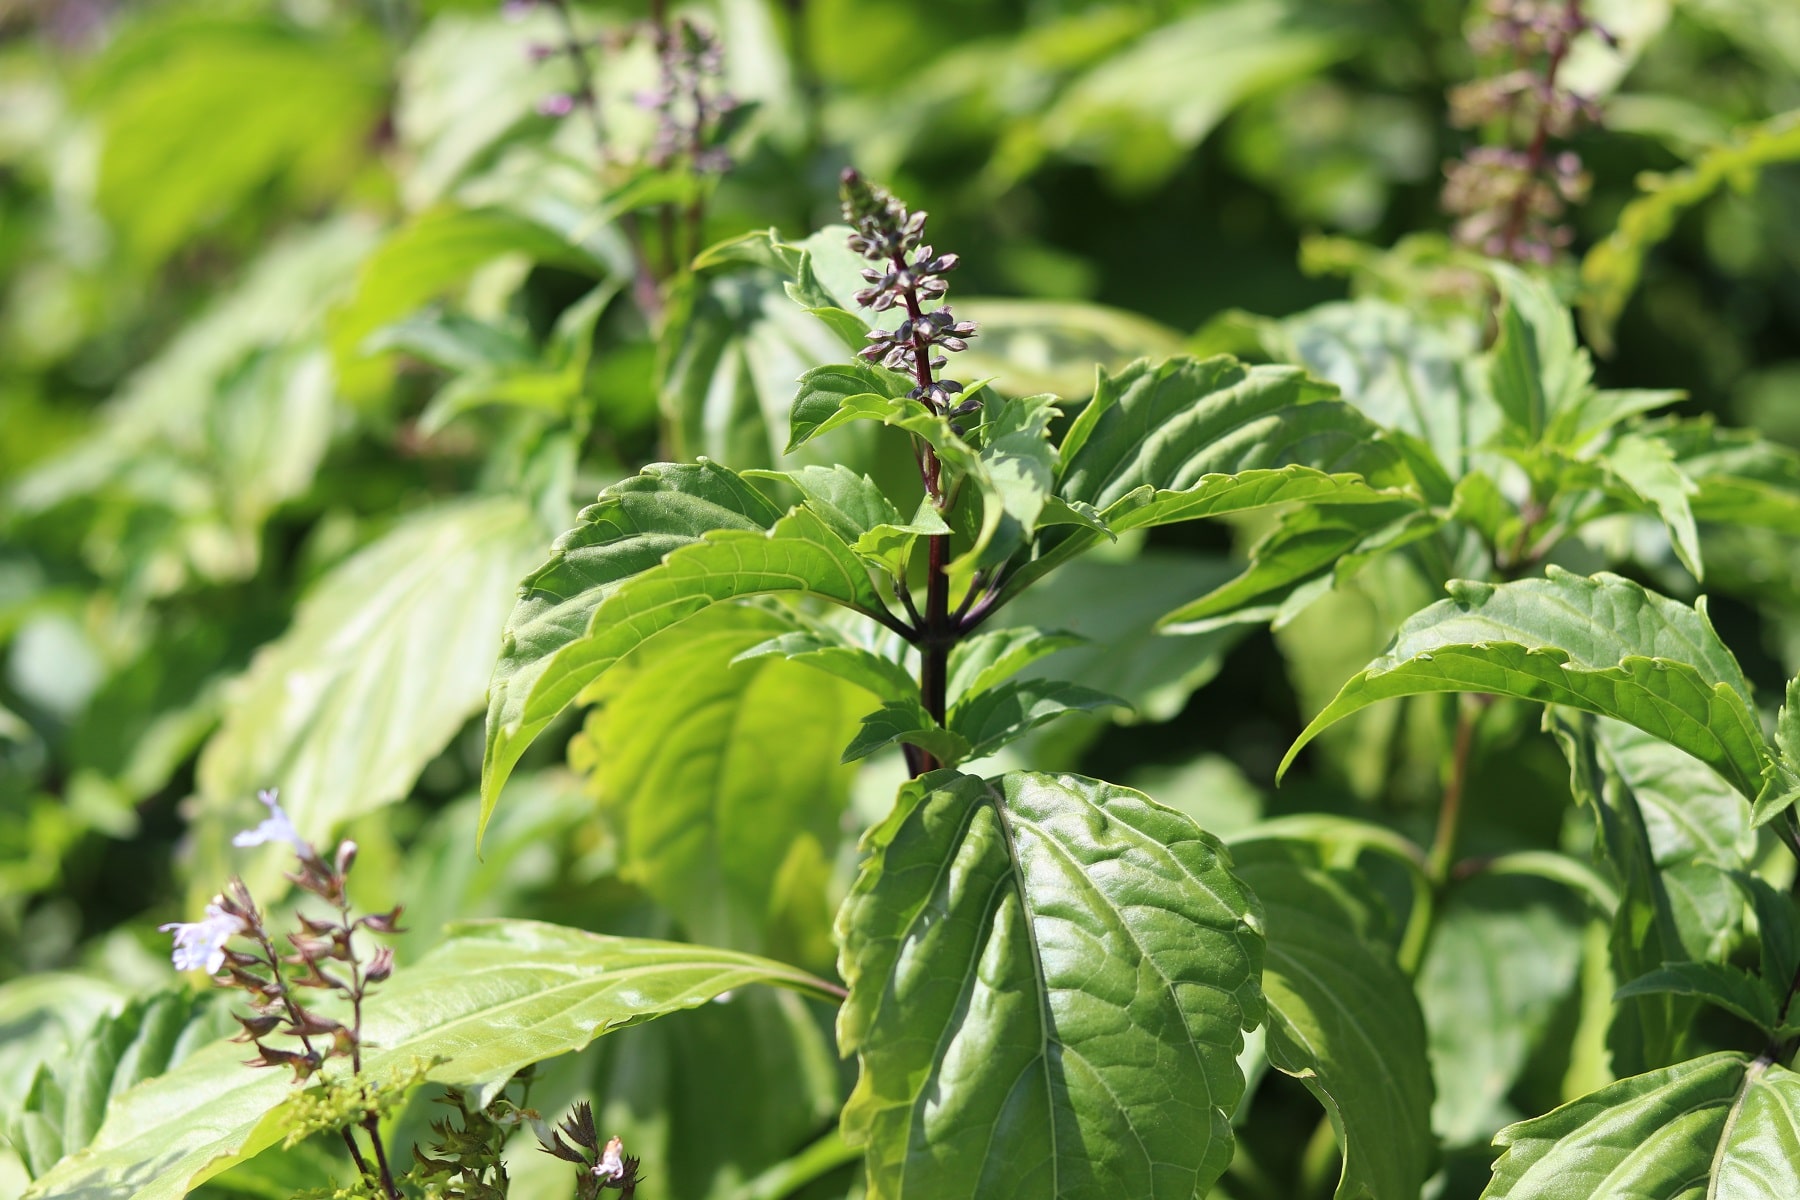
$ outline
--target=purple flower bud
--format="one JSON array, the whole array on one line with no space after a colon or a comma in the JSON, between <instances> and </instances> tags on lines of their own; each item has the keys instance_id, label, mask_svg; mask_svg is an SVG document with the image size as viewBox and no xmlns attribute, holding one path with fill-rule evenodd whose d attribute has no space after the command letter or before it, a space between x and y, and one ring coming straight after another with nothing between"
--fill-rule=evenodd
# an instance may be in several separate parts
<instances>
[{"instance_id":1,"label":"purple flower bud","mask_svg":"<svg viewBox=\"0 0 1800 1200\"><path fill-rule=\"evenodd\" d=\"M501 11L504 18L515 21L523 19L535 10L537 6L537 0L505 0L501 6Z\"/></svg>"},{"instance_id":2,"label":"purple flower bud","mask_svg":"<svg viewBox=\"0 0 1800 1200\"><path fill-rule=\"evenodd\" d=\"M541 116L558 118L566 116L572 112L575 106L575 98L568 93L554 92L543 97L537 102L536 109Z\"/></svg>"}]
</instances>

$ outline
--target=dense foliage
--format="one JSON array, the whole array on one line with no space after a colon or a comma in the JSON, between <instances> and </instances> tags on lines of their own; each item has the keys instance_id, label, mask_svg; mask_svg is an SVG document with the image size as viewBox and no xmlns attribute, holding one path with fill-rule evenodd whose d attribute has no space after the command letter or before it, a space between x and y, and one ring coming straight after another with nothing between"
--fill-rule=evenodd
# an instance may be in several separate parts
<instances>
[{"instance_id":1,"label":"dense foliage","mask_svg":"<svg viewBox=\"0 0 1800 1200\"><path fill-rule=\"evenodd\" d=\"M0 1193L36 1196L1119 1197L1566 1198L1800 1195L1800 408L1800 24L1787 0L1248 0L916 6L809 0L661 4L61 0L0 14Z\"/></svg>"}]
</instances>

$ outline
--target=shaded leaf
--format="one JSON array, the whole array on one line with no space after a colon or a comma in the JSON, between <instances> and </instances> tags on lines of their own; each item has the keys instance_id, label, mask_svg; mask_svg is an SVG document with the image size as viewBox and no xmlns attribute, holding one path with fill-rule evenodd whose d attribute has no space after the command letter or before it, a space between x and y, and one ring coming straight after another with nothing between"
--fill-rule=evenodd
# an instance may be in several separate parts
<instances>
[{"instance_id":1,"label":"shaded leaf","mask_svg":"<svg viewBox=\"0 0 1800 1200\"><path fill-rule=\"evenodd\" d=\"M1033 626L1016 626L982 632L961 640L951 649L949 657L948 690L952 703L964 695L988 690L1042 658L1085 643L1087 638L1064 632L1047 632Z\"/></svg>"},{"instance_id":2,"label":"shaded leaf","mask_svg":"<svg viewBox=\"0 0 1800 1200\"><path fill-rule=\"evenodd\" d=\"M1340 1197L1410 1198L1416 1196L1431 1170L1436 1148L1431 1129L1432 1085L1424 1022L1411 984L1385 945L1369 938L1364 910L1329 873L1288 856L1273 842L1237 842L1233 847L1239 876L1263 904L1266 943L1263 985L1269 1008L1267 1051L1273 1066L1301 1080L1327 1108L1343 1148L1344 1165L1336 1194Z\"/></svg>"},{"instance_id":3,"label":"shaded leaf","mask_svg":"<svg viewBox=\"0 0 1800 1200\"><path fill-rule=\"evenodd\" d=\"M946 717L949 729L969 742L968 758L978 759L993 753L1033 729L1065 713L1126 706L1122 700L1090 688L1060 680L1009 681L986 690L967 694L952 707Z\"/></svg>"},{"instance_id":4,"label":"shaded leaf","mask_svg":"<svg viewBox=\"0 0 1800 1200\"><path fill-rule=\"evenodd\" d=\"M842 761L849 762L863 758L886 746L898 744L914 745L924 750L942 763L960 763L969 757L970 743L960 734L943 728L926 709L915 693L909 697L885 702L880 709L865 716L860 729L842 754Z\"/></svg>"},{"instance_id":5,"label":"shaded leaf","mask_svg":"<svg viewBox=\"0 0 1800 1200\"><path fill-rule=\"evenodd\" d=\"M1646 192L1624 207L1611 234L1591 248L1581 263L1583 327L1601 353L1611 352L1612 331L1638 281L1647 253L1672 232L1681 213L1707 198L1723 184L1751 178L1766 165L1800 158L1800 113L1787 112L1738 131L1731 142L1708 149L1690 168L1668 174L1640 176L1640 185Z\"/></svg>"}]
</instances>

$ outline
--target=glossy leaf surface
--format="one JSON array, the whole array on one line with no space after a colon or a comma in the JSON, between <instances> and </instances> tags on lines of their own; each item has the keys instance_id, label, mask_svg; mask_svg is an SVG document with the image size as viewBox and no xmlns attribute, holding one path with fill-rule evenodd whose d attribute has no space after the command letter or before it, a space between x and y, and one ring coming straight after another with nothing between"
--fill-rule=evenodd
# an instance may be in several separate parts
<instances>
[{"instance_id":1,"label":"glossy leaf surface","mask_svg":"<svg viewBox=\"0 0 1800 1200\"><path fill-rule=\"evenodd\" d=\"M1203 1197L1231 1157L1230 1114L1244 1085L1236 1061L1244 1029L1261 1017L1259 918L1255 901L1235 879L1218 844L1186 819L1132 791L1078 777L1015 773L990 781L939 771L907 786L893 815L870 836L871 856L841 913L842 965L852 989L839 1018L840 1049L858 1056L862 1075L842 1120L847 1139L866 1148L871 1196L998 1197Z\"/></svg>"},{"instance_id":2,"label":"glossy leaf surface","mask_svg":"<svg viewBox=\"0 0 1800 1200\"><path fill-rule=\"evenodd\" d=\"M1387 653L1350 680L1289 751L1283 769L1316 733L1343 717L1381 699L1428 692L1487 692L1570 706L1621 720L1655 734L1714 768L1748 799L1757 797L1769 759L1744 675L1709 623L1703 608L1689 608L1612 574L1583 578L1551 567L1549 577L1498 585L1453 581L1450 597L1407 619Z\"/></svg>"},{"instance_id":3,"label":"glossy leaf surface","mask_svg":"<svg viewBox=\"0 0 1800 1200\"><path fill-rule=\"evenodd\" d=\"M1483 1200L1698 1200L1715 1197L1737 1200L1771 1200L1796 1194L1800 1181L1800 1076L1780 1065L1723 1052L1620 1081L1541 1117L1502 1129L1495 1142L1504 1148Z\"/></svg>"}]
</instances>

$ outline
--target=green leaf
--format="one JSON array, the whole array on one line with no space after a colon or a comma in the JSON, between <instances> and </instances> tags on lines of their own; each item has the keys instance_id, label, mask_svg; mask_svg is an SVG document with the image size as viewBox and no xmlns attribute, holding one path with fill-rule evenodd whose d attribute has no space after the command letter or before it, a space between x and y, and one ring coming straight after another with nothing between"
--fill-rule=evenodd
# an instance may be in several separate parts
<instances>
[{"instance_id":1,"label":"green leaf","mask_svg":"<svg viewBox=\"0 0 1800 1200\"><path fill-rule=\"evenodd\" d=\"M1274 1067L1301 1080L1326 1108L1343 1147L1344 1164L1336 1196L1415 1197L1432 1169L1436 1148L1431 1128L1432 1084L1424 1022L1411 985L1386 946L1368 935L1366 905L1357 902L1334 874L1307 864L1275 842L1234 842L1238 875L1263 905L1266 943L1263 984L1269 1007L1267 1051Z\"/></svg>"},{"instance_id":2,"label":"green leaf","mask_svg":"<svg viewBox=\"0 0 1800 1200\"><path fill-rule=\"evenodd\" d=\"M915 745L944 764L960 763L969 757L970 744L962 734L944 729L925 708L915 692L912 696L885 702L880 709L863 717L861 728L842 754L842 761L847 763L865 757L886 746L897 744Z\"/></svg>"},{"instance_id":3,"label":"green leaf","mask_svg":"<svg viewBox=\"0 0 1800 1200\"><path fill-rule=\"evenodd\" d=\"M1285 515L1249 552L1250 561L1242 574L1201 597L1166 614L1158 625L1169 633L1201 633L1223 623L1270 619L1279 629L1336 578L1343 578L1374 557L1436 532L1443 522L1418 506L1398 503L1385 505L1335 505L1298 508Z\"/></svg>"},{"instance_id":4,"label":"green leaf","mask_svg":"<svg viewBox=\"0 0 1800 1200\"><path fill-rule=\"evenodd\" d=\"M922 402L905 400L914 382L892 371L860 361L816 367L802 375L790 416L787 451L791 453L809 440L857 419L884 420L889 413L930 412Z\"/></svg>"},{"instance_id":5,"label":"green leaf","mask_svg":"<svg viewBox=\"0 0 1800 1200\"><path fill-rule=\"evenodd\" d=\"M9 501L28 511L42 511L86 496L106 504L83 549L101 570L154 597L180 588L194 578L217 581L253 575L260 557L262 525L277 506L308 491L331 439L339 384L319 340L324 317L374 240L366 223L340 218L280 237L244 269L243 276L142 365L100 411L92 434L38 464L9 490Z\"/></svg>"},{"instance_id":6,"label":"green leaf","mask_svg":"<svg viewBox=\"0 0 1800 1200\"><path fill-rule=\"evenodd\" d=\"M983 632L962 640L949 652L948 691L953 703L961 697L990 689L1042 658L1086 643L1087 639L1064 631L1048 632L1034 626L1016 626Z\"/></svg>"},{"instance_id":7,"label":"green leaf","mask_svg":"<svg viewBox=\"0 0 1800 1200\"><path fill-rule=\"evenodd\" d=\"M1431 322L1412 310L1374 298L1322 305L1277 323L1273 353L1277 361L1292 361L1339 388L1343 398L1383 428L1403 431L1422 441L1452 481L1468 477L1473 451L1488 444L1500 427L1500 414L1488 393L1472 384L1469 362L1477 356L1480 331L1470 325Z\"/></svg>"},{"instance_id":8,"label":"green leaf","mask_svg":"<svg viewBox=\"0 0 1800 1200\"><path fill-rule=\"evenodd\" d=\"M1540 1117L1502 1129L1494 1141L1503 1148L1483 1200L1696 1200L1700 1197L1729 1197L1733 1200L1777 1200L1800 1191L1800 1076L1783 1066L1721 1052L1622 1080Z\"/></svg>"},{"instance_id":9,"label":"green leaf","mask_svg":"<svg viewBox=\"0 0 1800 1200\"><path fill-rule=\"evenodd\" d=\"M1018 151L989 171L998 186L1014 183L1048 151L1100 167L1116 185L1127 191L1145 192L1169 175L1229 112L1249 98L1313 74L1346 52L1350 44L1342 31L1315 17L1308 20L1279 0L1236 0L1188 12L1149 30L1128 45L1103 57L1066 87L1044 113L1029 151Z\"/></svg>"},{"instance_id":10,"label":"green leaf","mask_svg":"<svg viewBox=\"0 0 1800 1200\"><path fill-rule=\"evenodd\" d=\"M704 456L746 467L777 465L793 437L789 414L795 397L794 381L809 370L840 361L847 351L843 341L784 297L777 273L758 270L702 279L675 289L658 350L659 396L674 455L683 459ZM860 466L871 438L843 433L832 443L801 455L802 460L841 461L848 451Z\"/></svg>"},{"instance_id":11,"label":"green leaf","mask_svg":"<svg viewBox=\"0 0 1800 1200\"><path fill-rule=\"evenodd\" d=\"M1718 428L1710 418L1685 421L1652 422L1644 427L1645 435L1664 442L1674 455L1676 466L1696 487L1689 500L1695 519L1720 524L1769 528L1788 534L1800 534L1800 453L1751 431Z\"/></svg>"},{"instance_id":12,"label":"green leaf","mask_svg":"<svg viewBox=\"0 0 1800 1200\"><path fill-rule=\"evenodd\" d=\"M918 684L898 661L822 630L796 630L762 641L740 652L730 661L735 665L766 656L777 656L851 683L883 701L917 698Z\"/></svg>"},{"instance_id":13,"label":"green leaf","mask_svg":"<svg viewBox=\"0 0 1800 1200\"><path fill-rule=\"evenodd\" d=\"M543 532L524 505L508 498L451 503L413 515L322 577L302 600L290 630L260 651L247 672L227 689L223 723L200 756L198 788L213 813L235 816L258 789L275 786L301 835L323 845L344 821L406 796L420 772L482 705L496 629L504 619L515 582L536 555Z\"/></svg>"},{"instance_id":14,"label":"green leaf","mask_svg":"<svg viewBox=\"0 0 1800 1200\"><path fill-rule=\"evenodd\" d=\"M1695 997L1730 1012L1766 1033L1772 1034L1780 1022L1776 1009L1779 997L1771 995L1768 983L1740 967L1713 962L1680 962L1670 963L1630 981L1616 991L1616 999L1664 993ZM1782 980L1778 986L1784 995L1788 981Z\"/></svg>"},{"instance_id":15,"label":"green leaf","mask_svg":"<svg viewBox=\"0 0 1800 1200\"><path fill-rule=\"evenodd\" d=\"M938 771L907 785L893 814L869 835L870 857L840 914L841 965L851 992L839 1016L839 1049L858 1056L861 1076L842 1118L845 1139L866 1149L870 1197L1204 1197L1232 1157L1230 1117L1244 1086L1235 1056L1262 1013L1260 916L1254 899L1233 876L1222 848L1187 819L1132 791L1080 777L1014 773L989 781Z\"/></svg>"},{"instance_id":16,"label":"green leaf","mask_svg":"<svg viewBox=\"0 0 1800 1200\"><path fill-rule=\"evenodd\" d=\"M328 36L286 21L202 16L203 9L185 18L157 20L128 29L91 74L99 140L95 201L131 256L153 266L204 230L260 208L258 192L267 188L288 201L311 206L330 199L371 156L371 137L383 116L388 88L385 55L377 41L340 28Z\"/></svg>"},{"instance_id":17,"label":"green leaf","mask_svg":"<svg viewBox=\"0 0 1800 1200\"><path fill-rule=\"evenodd\" d=\"M656 635L714 603L758 594L798 592L830 599L871 616L888 617L863 564L819 515L803 507L783 516L744 480L719 465L704 462L690 467L659 465L609 489L581 514L582 524L559 539L548 563L527 578L505 632L489 690L489 712L483 774L484 812L490 813L508 773L535 736L611 665Z\"/></svg>"},{"instance_id":18,"label":"green leaf","mask_svg":"<svg viewBox=\"0 0 1800 1200\"><path fill-rule=\"evenodd\" d=\"M1675 462L1673 453L1667 444L1655 438L1626 433L1604 451L1599 460L1623 481L1634 494L1658 513L1669 533L1671 543L1681 561L1698 580L1705 578L1694 512L1690 500L1700 489Z\"/></svg>"},{"instance_id":19,"label":"green leaf","mask_svg":"<svg viewBox=\"0 0 1800 1200\"><path fill-rule=\"evenodd\" d=\"M1220 556L1149 550L1128 561L1108 561L1098 557L1067 562L1046 585L1027 591L999 616L1025 627L1059 630L1085 639L1086 644L1066 648L1054 663L1025 668L1033 676L1063 678L1124 699L1132 709L1113 713L1115 719L1169 720L1181 710L1193 692L1216 673L1226 653L1246 632L1244 625L1225 626L1203 634L1168 637L1156 632L1157 620L1172 606L1227 579L1232 567Z\"/></svg>"},{"instance_id":20,"label":"green leaf","mask_svg":"<svg viewBox=\"0 0 1800 1200\"><path fill-rule=\"evenodd\" d=\"M829 986L791 967L746 954L685 944L606 936L530 921L499 921L466 924L417 964L405 965L366 1002L364 1073L373 1080L400 1080L425 1068L425 1079L470 1090L475 1103L485 1104L514 1072L532 1063L580 1050L601 1034L705 1003L725 991L763 982L828 996ZM91 1145L37 1181L29 1195L128 1200L175 1200L232 1165L276 1145L290 1126L299 1091L284 1072L245 1069L242 1044L222 1040L201 1048L169 1072L116 1097Z\"/></svg>"},{"instance_id":21,"label":"green leaf","mask_svg":"<svg viewBox=\"0 0 1800 1200\"><path fill-rule=\"evenodd\" d=\"M1406 620L1388 651L1351 680L1301 734L1282 762L1283 773L1306 743L1334 722L1381 699L1431 692L1485 692L1577 708L1638 726L1702 760L1752 801L1760 793L1771 755L1763 740L1747 680L1707 619L1704 606L1690 608L1606 572L1587 579L1551 566L1548 577L1497 585L1456 580L1446 586L1451 596Z\"/></svg>"},{"instance_id":22,"label":"green leaf","mask_svg":"<svg viewBox=\"0 0 1800 1200\"><path fill-rule=\"evenodd\" d=\"M1090 688L1060 680L1009 681L992 688L964 695L947 714L948 728L969 742L968 759L978 759L993 753L1033 729L1065 713L1075 711L1091 711L1111 707L1128 707L1122 700Z\"/></svg>"},{"instance_id":23,"label":"green leaf","mask_svg":"<svg viewBox=\"0 0 1800 1200\"><path fill-rule=\"evenodd\" d=\"M791 1152L828 1126L838 1153L825 1169L854 1160L835 1134L835 1119L845 1090L827 1022L819 1021L816 1006L787 991L752 989L683 1014L678 1020L654 1022L604 1039L593 1049L598 1063L588 1077L598 1127L621 1138L630 1154L641 1159L640 1180L654 1180L659 1194L675 1200L734 1200L743 1195L736 1185L747 1177L778 1171ZM564 1185L573 1173L557 1162L543 1192ZM783 1200L805 1180L791 1178L791 1187L767 1194L766 1200ZM525 1181L514 1175L511 1195L520 1196ZM728 1086L732 1080L754 1081L754 1086Z\"/></svg>"},{"instance_id":24,"label":"green leaf","mask_svg":"<svg viewBox=\"0 0 1800 1200\"><path fill-rule=\"evenodd\" d=\"M1120 370L1137 358L1164 358L1181 352L1181 335L1136 313L1089 303L1064 301L958 297L954 305L958 318L975 320L980 336L955 360L959 377L994 377L1008 394L1053 393L1062 396L1084 396L1093 388L1096 364L1107 370Z\"/></svg>"},{"instance_id":25,"label":"green leaf","mask_svg":"<svg viewBox=\"0 0 1800 1200\"><path fill-rule=\"evenodd\" d=\"M1174 359L1161 364L1135 363L1115 377L1102 371L1095 396L1067 433L1059 451L1058 499L1097 510L1112 532L1235 513L1287 502L1380 503L1408 497L1397 489L1412 480L1398 451L1382 439L1380 430L1323 386L1290 367L1247 367L1225 356L1203 360ZM1099 543L1105 535L1094 529L1058 529L1044 536L1038 557L1011 572L1003 595L1009 600L1045 573Z\"/></svg>"},{"instance_id":26,"label":"green leaf","mask_svg":"<svg viewBox=\"0 0 1800 1200\"><path fill-rule=\"evenodd\" d=\"M58 1160L87 1146L98 1129L111 1099L134 1085L167 1071L199 1046L238 1030L210 998L197 998L185 991L161 993L138 1000L94 1024L67 1056L41 1066L7 1134L34 1175L45 1174Z\"/></svg>"},{"instance_id":27,"label":"green leaf","mask_svg":"<svg viewBox=\"0 0 1800 1200\"><path fill-rule=\"evenodd\" d=\"M1738 921L1731 906L1721 914L1694 901L1727 880L1725 868L1740 867L1755 845L1742 799L1718 775L1687 754L1632 726L1558 708L1545 719L1570 761L1572 792L1596 815L1599 853L1622 899L1611 925L1610 952L1614 978L1628 981L1669 963L1705 959L1726 950L1721 943ZM1691 1001L1663 993L1638 997L1620 1006L1611 1037L1619 1070L1633 1071L1679 1059L1691 1034L1696 1007Z\"/></svg>"},{"instance_id":28,"label":"green leaf","mask_svg":"<svg viewBox=\"0 0 1800 1200\"><path fill-rule=\"evenodd\" d=\"M1508 1100L1532 1059L1555 1029L1555 1019L1579 983L1587 905L1579 902L1562 886L1526 876L1492 875L1465 882L1440 903L1415 983L1426 1024L1436 1094L1432 1118L1435 1131L1447 1147L1483 1146L1497 1125L1520 1115Z\"/></svg>"},{"instance_id":29,"label":"green leaf","mask_svg":"<svg viewBox=\"0 0 1800 1200\"><path fill-rule=\"evenodd\" d=\"M831 467L811 466L787 472L744 471L745 478L788 484L863 558L898 578L903 578L917 537L951 532L932 504L923 501L913 519L908 522L870 478L840 464Z\"/></svg>"},{"instance_id":30,"label":"green leaf","mask_svg":"<svg viewBox=\"0 0 1800 1200\"><path fill-rule=\"evenodd\" d=\"M979 471L972 474L982 502L982 526L968 551L948 566L952 574L1000 565L1031 540L1052 490L1057 456L1049 441L1049 426L1058 414L1052 395L1041 395L1017 399L993 399L985 406L980 434Z\"/></svg>"},{"instance_id":31,"label":"green leaf","mask_svg":"<svg viewBox=\"0 0 1800 1200\"><path fill-rule=\"evenodd\" d=\"M1504 301L1498 317L1499 333L1487 360L1487 382L1492 397L1522 445L1535 445L1544 440L1553 423L1581 405L1592 389L1592 362L1577 343L1572 319L1551 286L1514 268L1495 264L1490 268L1500 283Z\"/></svg>"},{"instance_id":32,"label":"green leaf","mask_svg":"<svg viewBox=\"0 0 1800 1200\"><path fill-rule=\"evenodd\" d=\"M666 907L694 940L764 952L776 879L796 842L809 837L831 854L852 775L838 760L868 702L861 690L772 656L736 658L792 624L783 618L746 607L712 609L687 623L677 640L654 642L628 664L605 675L587 697L597 705L585 724L583 755L592 759L592 789L617 817L621 832L621 873Z\"/></svg>"},{"instance_id":33,"label":"green leaf","mask_svg":"<svg viewBox=\"0 0 1800 1200\"><path fill-rule=\"evenodd\" d=\"M594 276L606 268L593 254L550 228L505 209L440 206L419 215L390 235L363 263L354 296L333 316L332 342L341 370L352 372L358 359L382 343L369 344L370 336L396 320L409 315L461 283L482 266L504 254L522 254L532 260Z\"/></svg>"},{"instance_id":34,"label":"green leaf","mask_svg":"<svg viewBox=\"0 0 1800 1200\"><path fill-rule=\"evenodd\" d=\"M1639 176L1644 194L1630 202L1620 214L1614 232L1591 248L1581 263L1583 327L1591 341L1603 353L1610 353L1612 331L1638 281L1647 253L1672 232L1681 213L1707 198L1727 181L1744 188L1764 166L1800 158L1800 112L1789 112L1738 130L1730 142L1707 149L1691 167L1669 174Z\"/></svg>"},{"instance_id":35,"label":"green leaf","mask_svg":"<svg viewBox=\"0 0 1800 1200\"><path fill-rule=\"evenodd\" d=\"M1095 396L1078 417L1061 444L1058 494L1066 500L1087 502L1103 512L1146 485L1156 493L1193 491L1207 484L1206 476L1271 470L1292 464L1364 475L1373 487L1408 483L1396 452L1379 440L1379 428L1335 396L1335 390L1290 367L1247 366L1224 356L1202 360L1176 358L1157 364L1139 360L1115 376L1103 372Z\"/></svg>"}]
</instances>

